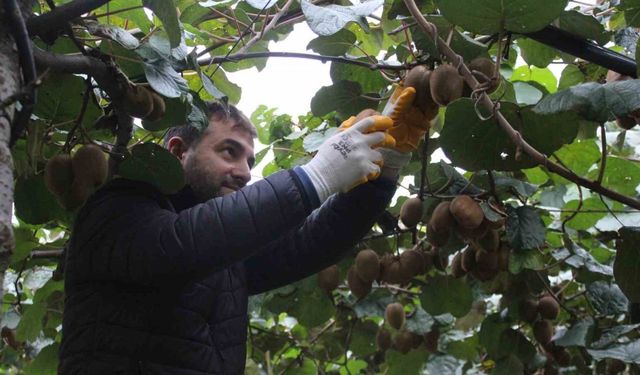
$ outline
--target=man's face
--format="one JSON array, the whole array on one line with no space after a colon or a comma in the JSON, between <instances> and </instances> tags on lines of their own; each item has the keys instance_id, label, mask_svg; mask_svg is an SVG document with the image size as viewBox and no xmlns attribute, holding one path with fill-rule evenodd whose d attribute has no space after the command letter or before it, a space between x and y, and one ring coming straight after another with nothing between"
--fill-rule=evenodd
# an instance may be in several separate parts
<instances>
[{"instance_id":1,"label":"man's face","mask_svg":"<svg viewBox=\"0 0 640 375\"><path fill-rule=\"evenodd\" d=\"M237 124L231 119L224 121L210 120L210 126L197 145L191 147L185 151L181 158L187 183L191 186L198 198L203 201L231 193L245 186L251 180L250 171L255 161L253 147L253 140L250 133Z\"/></svg>"}]
</instances>

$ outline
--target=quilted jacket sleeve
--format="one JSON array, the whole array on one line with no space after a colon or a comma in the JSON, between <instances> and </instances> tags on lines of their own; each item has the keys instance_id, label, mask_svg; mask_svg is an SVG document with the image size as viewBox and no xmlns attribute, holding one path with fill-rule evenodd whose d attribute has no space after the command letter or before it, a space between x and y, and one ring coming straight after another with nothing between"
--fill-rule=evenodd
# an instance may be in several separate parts
<instances>
[{"instance_id":1,"label":"quilted jacket sleeve","mask_svg":"<svg viewBox=\"0 0 640 375\"><path fill-rule=\"evenodd\" d=\"M251 294L256 294L288 284L313 274L340 260L348 250L358 242L371 228L379 216L388 205L395 191L396 182L382 178L355 188L347 193L334 195L308 217L302 226L291 230L284 236L270 243L253 256L244 262L249 290Z\"/></svg>"},{"instance_id":2,"label":"quilted jacket sleeve","mask_svg":"<svg viewBox=\"0 0 640 375\"><path fill-rule=\"evenodd\" d=\"M105 280L155 285L173 281L181 277L189 278L221 269L247 258L260 248L259 244L267 243L300 224L313 208L302 197L300 187L289 171L283 171L242 189L235 193L211 200L176 213L165 198L159 192L153 193L149 186L123 186L104 189L95 195L81 211L77 217L67 257L67 276L77 282Z\"/></svg>"}]
</instances>

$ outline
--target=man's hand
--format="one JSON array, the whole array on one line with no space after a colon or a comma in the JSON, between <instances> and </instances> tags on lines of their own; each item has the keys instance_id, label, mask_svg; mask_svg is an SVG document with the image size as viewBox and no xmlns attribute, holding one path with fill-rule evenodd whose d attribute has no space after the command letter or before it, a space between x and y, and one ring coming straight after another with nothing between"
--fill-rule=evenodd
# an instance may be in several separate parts
<instances>
[{"instance_id":1,"label":"man's hand","mask_svg":"<svg viewBox=\"0 0 640 375\"><path fill-rule=\"evenodd\" d=\"M385 132L393 126L393 121L390 117L377 115L368 117L355 123L355 116L344 122L340 131L329 138L322 144L314 158L306 164L301 167L309 177L315 188L321 203L331 195L340 191L347 191L356 186L378 177L383 161L382 154L373 148L380 147L393 147L395 140Z\"/></svg>"},{"instance_id":2,"label":"man's hand","mask_svg":"<svg viewBox=\"0 0 640 375\"><path fill-rule=\"evenodd\" d=\"M410 152L417 149L419 142L430 127L430 121L434 114L430 113L424 113L414 102L417 93L413 87L404 87L401 83L395 90L386 105L382 113L383 115L391 117L393 121L393 127L389 130L389 134L395 138L396 142L394 149L400 152Z\"/></svg>"}]
</instances>

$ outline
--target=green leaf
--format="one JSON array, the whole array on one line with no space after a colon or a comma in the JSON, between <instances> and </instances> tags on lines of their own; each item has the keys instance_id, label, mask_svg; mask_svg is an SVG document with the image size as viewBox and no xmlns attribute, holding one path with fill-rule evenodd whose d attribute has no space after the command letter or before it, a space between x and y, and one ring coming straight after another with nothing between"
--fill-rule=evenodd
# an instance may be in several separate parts
<instances>
[{"instance_id":1,"label":"green leaf","mask_svg":"<svg viewBox=\"0 0 640 375\"><path fill-rule=\"evenodd\" d=\"M570 88L545 97L535 107L535 112L542 114L551 114L570 111L576 112L585 119L601 123L612 119L616 116L620 117L628 115L636 109L640 108L640 80L628 80L602 84L591 82L574 86Z\"/></svg>"},{"instance_id":2,"label":"green leaf","mask_svg":"<svg viewBox=\"0 0 640 375\"><path fill-rule=\"evenodd\" d=\"M573 218L566 223L568 227L578 230L587 230L594 226L598 221L607 215L605 212L580 212L576 213L572 212L563 212L560 217L563 221L573 215ZM606 210L606 207L599 198L592 197L584 200L581 207L581 210L586 211L595 210L599 211ZM577 210L581 201L578 200L574 200L569 202L565 205L564 209L569 210Z\"/></svg>"},{"instance_id":3,"label":"green leaf","mask_svg":"<svg viewBox=\"0 0 640 375\"><path fill-rule=\"evenodd\" d=\"M359 83L348 81L341 81L329 86L324 86L315 94L311 101L311 109L314 115L319 116L323 116L333 111L337 111L344 117L355 115L365 108L373 108L377 107L377 102L361 97L362 93L362 89Z\"/></svg>"},{"instance_id":4,"label":"green leaf","mask_svg":"<svg viewBox=\"0 0 640 375\"><path fill-rule=\"evenodd\" d=\"M134 146L131 151L131 155L126 158L120 165L118 171L118 175L128 179L146 182L156 187L164 194L170 194L175 193L183 187L185 182L184 177L184 172L179 160L167 150L160 146L154 143L145 143Z\"/></svg>"},{"instance_id":5,"label":"green leaf","mask_svg":"<svg viewBox=\"0 0 640 375\"><path fill-rule=\"evenodd\" d=\"M270 8L277 3L277 0L247 0L247 3L257 10L265 10Z\"/></svg>"},{"instance_id":6,"label":"green leaf","mask_svg":"<svg viewBox=\"0 0 640 375\"><path fill-rule=\"evenodd\" d=\"M437 315L449 313L456 317L461 317L467 314L471 307L473 300L472 292L468 284L462 279L456 279L450 276L437 276L428 280L427 284L423 286L420 298L422 306L426 311L432 315Z\"/></svg>"},{"instance_id":7,"label":"green leaf","mask_svg":"<svg viewBox=\"0 0 640 375\"><path fill-rule=\"evenodd\" d=\"M491 373L493 375L502 375L523 374L525 369L523 363L514 355L510 355L497 361L495 366Z\"/></svg>"},{"instance_id":8,"label":"green leaf","mask_svg":"<svg viewBox=\"0 0 640 375\"><path fill-rule=\"evenodd\" d=\"M632 302L640 302L640 258L637 247L640 242L640 228L634 227L622 227L619 232L620 236L617 242L616 247L617 251L613 269L616 282L624 294Z\"/></svg>"},{"instance_id":9,"label":"green leaf","mask_svg":"<svg viewBox=\"0 0 640 375\"><path fill-rule=\"evenodd\" d=\"M59 343L53 343L43 348L32 362L25 368L24 375L57 375Z\"/></svg>"},{"instance_id":10,"label":"green leaf","mask_svg":"<svg viewBox=\"0 0 640 375\"><path fill-rule=\"evenodd\" d=\"M125 22L129 28L138 27L145 33L149 32L152 26L152 23L147 16L143 8L137 8L121 11L132 7L131 0L110 0L107 4L99 8L96 12L103 14L107 12L118 12L110 16L110 23L121 21L123 23L117 26L124 27ZM136 5L141 5L138 1Z\"/></svg>"},{"instance_id":11,"label":"green leaf","mask_svg":"<svg viewBox=\"0 0 640 375\"><path fill-rule=\"evenodd\" d=\"M620 9L624 11L624 16L627 26L632 27L640 27L640 0L622 0L620 4Z\"/></svg>"},{"instance_id":12,"label":"green leaf","mask_svg":"<svg viewBox=\"0 0 640 375\"><path fill-rule=\"evenodd\" d=\"M305 151L309 152L313 152L317 151L322 143L327 139L333 135L338 131L338 128L330 128L323 132L315 131L310 133L304 138L303 143L303 147Z\"/></svg>"},{"instance_id":13,"label":"green leaf","mask_svg":"<svg viewBox=\"0 0 640 375\"><path fill-rule=\"evenodd\" d=\"M143 0L144 6L152 10L155 15L162 21L165 31L169 38L172 49L176 47L180 44L181 38L181 27L179 22L175 4L173 0Z\"/></svg>"},{"instance_id":14,"label":"green leaf","mask_svg":"<svg viewBox=\"0 0 640 375\"><path fill-rule=\"evenodd\" d=\"M80 111L82 100L86 88L83 78L69 74L59 74L51 73L46 76L43 83L36 91L36 105L34 109L34 114L39 117L54 123L70 122L78 117ZM94 100L89 100L82 123L85 128L90 128L93 123L102 115L102 111L97 105Z\"/></svg>"},{"instance_id":15,"label":"green leaf","mask_svg":"<svg viewBox=\"0 0 640 375\"><path fill-rule=\"evenodd\" d=\"M436 355L431 358L427 364L427 374L456 374L460 373L460 368L463 366L464 362L458 360L454 357L449 355ZM419 372L415 372L416 374Z\"/></svg>"},{"instance_id":16,"label":"green leaf","mask_svg":"<svg viewBox=\"0 0 640 375\"><path fill-rule=\"evenodd\" d=\"M492 314L487 316L483 322L479 332L479 339L480 345L482 345L490 356L495 359L501 358L509 353L505 349L501 343L501 338L503 337L503 333L510 328L510 324L501 318L499 314Z\"/></svg>"},{"instance_id":17,"label":"green leaf","mask_svg":"<svg viewBox=\"0 0 640 375\"><path fill-rule=\"evenodd\" d=\"M356 302L354 306L354 310L358 318L371 317L382 317L388 304L396 302L387 290L376 289L364 298Z\"/></svg>"},{"instance_id":18,"label":"green leaf","mask_svg":"<svg viewBox=\"0 0 640 375\"><path fill-rule=\"evenodd\" d=\"M171 65L167 60L162 59L145 61L144 68L145 74L148 81L151 86L155 91L164 96L170 98L175 98L187 93L189 90L187 83L184 79Z\"/></svg>"},{"instance_id":19,"label":"green leaf","mask_svg":"<svg viewBox=\"0 0 640 375\"><path fill-rule=\"evenodd\" d=\"M540 30L561 14L567 4L567 0L543 0L535 2L524 0L471 0L467 1L451 0L435 0L436 4L444 16L452 23L461 26L467 30L476 33L488 35L497 33L506 30L521 33L525 33Z\"/></svg>"},{"instance_id":20,"label":"green leaf","mask_svg":"<svg viewBox=\"0 0 640 375\"><path fill-rule=\"evenodd\" d=\"M43 302L41 303L37 303L30 305L23 305L25 311L21 318L17 328L16 329L16 339L19 341L35 341L42 329L42 322L47 311L47 304Z\"/></svg>"},{"instance_id":21,"label":"green leaf","mask_svg":"<svg viewBox=\"0 0 640 375\"><path fill-rule=\"evenodd\" d=\"M420 307L416 307L415 311L410 317L406 319L405 325L405 329L411 332L422 335L428 333L433 325L434 321L432 317Z\"/></svg>"},{"instance_id":22,"label":"green leaf","mask_svg":"<svg viewBox=\"0 0 640 375\"><path fill-rule=\"evenodd\" d=\"M457 30L445 17L438 15L427 15L427 20L436 26L440 37L446 40L448 39L450 30L453 29L450 46L454 50L466 61L470 61L479 56L487 56L487 46L477 41L465 34ZM411 27L411 33L417 48L422 54L427 54L431 56L438 56L439 53L432 39L417 26Z\"/></svg>"},{"instance_id":23,"label":"green leaf","mask_svg":"<svg viewBox=\"0 0 640 375\"><path fill-rule=\"evenodd\" d=\"M603 24L598 21L595 17L574 10L562 12L559 18L559 26L560 28L569 32L574 35L583 37L587 39L593 40L602 45L606 44L610 38L608 34L605 30Z\"/></svg>"},{"instance_id":24,"label":"green leaf","mask_svg":"<svg viewBox=\"0 0 640 375\"><path fill-rule=\"evenodd\" d=\"M62 292L64 289L64 281L58 281L51 279L48 280L46 284L37 290L34 295L33 300L34 303L45 302L49 296L55 292Z\"/></svg>"},{"instance_id":25,"label":"green leaf","mask_svg":"<svg viewBox=\"0 0 640 375\"><path fill-rule=\"evenodd\" d=\"M52 220L65 218L67 215L57 202L55 197L50 193L45 184L43 174L18 179L16 183L14 200L15 199L16 216L27 223L32 224L43 224Z\"/></svg>"},{"instance_id":26,"label":"green leaf","mask_svg":"<svg viewBox=\"0 0 640 375\"><path fill-rule=\"evenodd\" d=\"M429 355L427 351L423 349L415 349L406 354L403 354L394 350L387 351L385 363L386 369L384 373L388 375L396 375L419 374L424 366Z\"/></svg>"},{"instance_id":27,"label":"green leaf","mask_svg":"<svg viewBox=\"0 0 640 375\"><path fill-rule=\"evenodd\" d=\"M93 35L110 39L119 43L123 47L129 50L137 48L140 44L137 38L125 29L116 26L103 24L90 20L86 20L85 23L89 32Z\"/></svg>"},{"instance_id":28,"label":"green leaf","mask_svg":"<svg viewBox=\"0 0 640 375\"><path fill-rule=\"evenodd\" d=\"M621 325L615 326L609 329L604 330L600 338L592 343L591 347L595 349L601 349L606 347L616 342L620 337L636 330L640 325L640 324L634 324L630 325Z\"/></svg>"},{"instance_id":29,"label":"green leaf","mask_svg":"<svg viewBox=\"0 0 640 375\"><path fill-rule=\"evenodd\" d=\"M636 194L636 189L640 183L640 166L636 163L622 158L614 157L607 157L605 171L602 183L603 186L610 188L624 195L633 196ZM593 170L588 174L588 177L594 180L598 177L599 169Z\"/></svg>"},{"instance_id":30,"label":"green leaf","mask_svg":"<svg viewBox=\"0 0 640 375\"><path fill-rule=\"evenodd\" d=\"M556 152L556 155L566 167L573 171L578 175L582 176L586 175L593 165L600 160L601 154L595 140L589 139L591 140L580 140L568 145L565 145ZM553 174L551 176L554 181L564 184L572 183L560 176Z\"/></svg>"},{"instance_id":31,"label":"green leaf","mask_svg":"<svg viewBox=\"0 0 640 375\"><path fill-rule=\"evenodd\" d=\"M574 324L574 325L564 332L563 336L553 341L556 345L564 347L569 347L573 346L586 347L591 341L596 328L594 320L590 318L588 318Z\"/></svg>"},{"instance_id":32,"label":"green leaf","mask_svg":"<svg viewBox=\"0 0 640 375\"><path fill-rule=\"evenodd\" d=\"M557 91L557 78L551 70L547 68L530 67L526 65L523 65L515 70L510 80L515 82L520 81L528 83L543 93L553 93Z\"/></svg>"},{"instance_id":33,"label":"green leaf","mask_svg":"<svg viewBox=\"0 0 640 375\"><path fill-rule=\"evenodd\" d=\"M331 81L335 83L342 81L351 81L360 84L363 93L371 93L378 92L387 85L387 83L379 72L366 68L350 64L342 64L333 62L331 65L330 70Z\"/></svg>"},{"instance_id":34,"label":"green leaf","mask_svg":"<svg viewBox=\"0 0 640 375\"><path fill-rule=\"evenodd\" d=\"M513 85L516 95L517 102L521 104L532 105L536 104L543 96L543 92L537 88L530 84L525 82L514 82Z\"/></svg>"},{"instance_id":35,"label":"green leaf","mask_svg":"<svg viewBox=\"0 0 640 375\"><path fill-rule=\"evenodd\" d=\"M603 350L587 349L587 352L592 356L594 360L599 361L608 358L617 359L627 363L631 363L640 364L640 339L626 344L621 344L615 345Z\"/></svg>"},{"instance_id":36,"label":"green leaf","mask_svg":"<svg viewBox=\"0 0 640 375\"><path fill-rule=\"evenodd\" d=\"M273 296L266 304L266 308L275 313L285 312L298 320L300 324L310 327L314 327L323 323L335 315L336 310L331 300L327 296L324 290L317 287L317 280L316 276L312 276L287 287L280 288L286 290L291 288L295 291L281 294L276 291Z\"/></svg>"},{"instance_id":37,"label":"green leaf","mask_svg":"<svg viewBox=\"0 0 640 375\"><path fill-rule=\"evenodd\" d=\"M628 309L628 300L617 284L601 281L597 281L587 285L586 291L590 302L599 313L603 315L612 315L625 314Z\"/></svg>"},{"instance_id":38,"label":"green leaf","mask_svg":"<svg viewBox=\"0 0 640 375\"><path fill-rule=\"evenodd\" d=\"M440 144L447 157L457 166L469 171L475 171L485 169L493 170L512 171L535 166L536 162L524 154L518 161L516 157L516 148L500 128L495 119L483 121L477 117L472 100L466 99L461 99L454 102L447 107L444 127L440 137ZM542 116L533 112L531 108L519 108L516 104L503 102L501 106L501 112L515 129L519 130L525 140L541 152L548 155L559 149L563 144L571 142L577 134L578 124L576 116L571 113L552 116ZM548 136L553 133L553 137Z\"/></svg>"},{"instance_id":39,"label":"green leaf","mask_svg":"<svg viewBox=\"0 0 640 375\"><path fill-rule=\"evenodd\" d=\"M356 35L349 30L343 29L332 35L328 36L320 36L310 41L306 48L310 49L319 54L333 56L340 56L345 54L352 48L356 41ZM338 64L343 66L347 64Z\"/></svg>"},{"instance_id":40,"label":"green leaf","mask_svg":"<svg viewBox=\"0 0 640 375\"><path fill-rule=\"evenodd\" d=\"M377 350L375 342L376 342L376 336L379 326L371 321L357 321L354 327L349 348L356 356L366 356L372 354Z\"/></svg>"},{"instance_id":41,"label":"green leaf","mask_svg":"<svg viewBox=\"0 0 640 375\"><path fill-rule=\"evenodd\" d=\"M563 69L558 86L558 90L563 90L582 83L585 81L585 77L581 70L575 65L569 64Z\"/></svg>"},{"instance_id":42,"label":"green leaf","mask_svg":"<svg viewBox=\"0 0 640 375\"><path fill-rule=\"evenodd\" d=\"M540 68L545 68L554 60L557 54L556 50L534 40L526 38L520 38L517 42L521 50L521 55L527 64L536 66Z\"/></svg>"},{"instance_id":43,"label":"green leaf","mask_svg":"<svg viewBox=\"0 0 640 375\"><path fill-rule=\"evenodd\" d=\"M545 264L544 260L539 252L535 251L527 251L517 250L512 252L509 261L509 271L513 274L518 274L526 269L539 270L543 268Z\"/></svg>"},{"instance_id":44,"label":"green leaf","mask_svg":"<svg viewBox=\"0 0 640 375\"><path fill-rule=\"evenodd\" d=\"M187 123L188 114L192 111L192 107L188 97L183 95L183 96L175 98L163 98L165 102L165 113L163 117L156 121L143 120L142 125L146 130L153 131L157 131L166 129L170 127L183 125Z\"/></svg>"},{"instance_id":45,"label":"green leaf","mask_svg":"<svg viewBox=\"0 0 640 375\"><path fill-rule=\"evenodd\" d=\"M360 24L364 28L368 27L365 23L362 18L368 16L383 5L384 0L370 0L366 2L351 6L342 6L333 4L321 7L313 4L307 0L301 0L301 7L307 22L312 31L319 35L324 36L332 35L337 32L350 22L355 22Z\"/></svg>"},{"instance_id":46,"label":"green leaf","mask_svg":"<svg viewBox=\"0 0 640 375\"><path fill-rule=\"evenodd\" d=\"M523 206L515 208L508 207L509 216L506 225L506 235L511 245L516 249L537 249L544 245L545 235L546 231L539 214L533 207L527 206Z\"/></svg>"}]
</instances>

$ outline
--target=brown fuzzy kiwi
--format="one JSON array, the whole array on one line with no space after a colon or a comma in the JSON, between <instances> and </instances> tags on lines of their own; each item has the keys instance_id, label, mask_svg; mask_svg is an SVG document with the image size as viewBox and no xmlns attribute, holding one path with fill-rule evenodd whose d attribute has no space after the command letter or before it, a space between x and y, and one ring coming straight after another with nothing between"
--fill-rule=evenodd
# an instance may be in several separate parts
<instances>
[{"instance_id":1,"label":"brown fuzzy kiwi","mask_svg":"<svg viewBox=\"0 0 640 375\"><path fill-rule=\"evenodd\" d=\"M60 203L66 210L73 211L82 206L93 191L92 187L86 184L82 183L74 183L69 192L58 198Z\"/></svg>"},{"instance_id":2,"label":"brown fuzzy kiwi","mask_svg":"<svg viewBox=\"0 0 640 375\"><path fill-rule=\"evenodd\" d=\"M423 336L412 332L411 334L413 339L412 344L412 348L415 349L419 347L422 343L424 340L423 341Z\"/></svg>"},{"instance_id":3,"label":"brown fuzzy kiwi","mask_svg":"<svg viewBox=\"0 0 640 375\"><path fill-rule=\"evenodd\" d=\"M508 271L509 269L509 265L511 250L509 246L505 243L502 243L499 248L498 255L498 269L502 271Z\"/></svg>"},{"instance_id":4,"label":"brown fuzzy kiwi","mask_svg":"<svg viewBox=\"0 0 640 375\"><path fill-rule=\"evenodd\" d=\"M622 361L618 359L610 359L607 365L606 374L609 375L617 375L624 372L626 368L626 364Z\"/></svg>"},{"instance_id":5,"label":"brown fuzzy kiwi","mask_svg":"<svg viewBox=\"0 0 640 375\"><path fill-rule=\"evenodd\" d=\"M500 235L499 231L495 230L488 230L483 237L479 238L478 244L484 249L490 252L495 252L499 250L500 244Z\"/></svg>"},{"instance_id":6,"label":"brown fuzzy kiwi","mask_svg":"<svg viewBox=\"0 0 640 375\"><path fill-rule=\"evenodd\" d=\"M546 295L541 298L538 302L538 311L543 319L553 320L556 319L559 313L559 305L557 301L553 297Z\"/></svg>"},{"instance_id":7,"label":"brown fuzzy kiwi","mask_svg":"<svg viewBox=\"0 0 640 375\"><path fill-rule=\"evenodd\" d=\"M562 347L554 347L551 353L554 359L559 366L564 367L571 365L571 356L569 352L566 348Z\"/></svg>"},{"instance_id":8,"label":"brown fuzzy kiwi","mask_svg":"<svg viewBox=\"0 0 640 375\"><path fill-rule=\"evenodd\" d=\"M391 347L392 343L391 333L387 330L381 327L378 331L376 335L376 345L378 349L379 350L383 352L387 350Z\"/></svg>"},{"instance_id":9,"label":"brown fuzzy kiwi","mask_svg":"<svg viewBox=\"0 0 640 375\"><path fill-rule=\"evenodd\" d=\"M91 144L87 144L78 149L73 156L72 161L72 165L74 177L73 185L82 184L95 188L103 184L106 180L108 172L108 162L103 151L98 146Z\"/></svg>"},{"instance_id":10,"label":"brown fuzzy kiwi","mask_svg":"<svg viewBox=\"0 0 640 375\"><path fill-rule=\"evenodd\" d=\"M394 343L396 349L400 352L404 354L408 353L411 350L414 340L412 333L407 331L401 331L395 338Z\"/></svg>"},{"instance_id":11,"label":"brown fuzzy kiwi","mask_svg":"<svg viewBox=\"0 0 640 375\"><path fill-rule=\"evenodd\" d=\"M398 257L392 256L385 256L381 262L381 271L380 276L381 280L386 282L394 284L399 284L403 282L405 277Z\"/></svg>"},{"instance_id":12,"label":"brown fuzzy kiwi","mask_svg":"<svg viewBox=\"0 0 640 375\"><path fill-rule=\"evenodd\" d=\"M484 271L489 271L494 272L498 271L498 258L497 253L493 252L489 252L483 249L477 249L475 254L476 264L476 269L480 269Z\"/></svg>"},{"instance_id":13,"label":"brown fuzzy kiwi","mask_svg":"<svg viewBox=\"0 0 640 375\"><path fill-rule=\"evenodd\" d=\"M433 267L433 254L429 251L420 251L420 253L423 259L423 264L424 268L423 269L420 273L422 274L426 273L432 269Z\"/></svg>"},{"instance_id":14,"label":"brown fuzzy kiwi","mask_svg":"<svg viewBox=\"0 0 640 375\"><path fill-rule=\"evenodd\" d=\"M70 191L73 181L73 173L71 156L67 154L59 154L48 160L45 166L44 175L45 183L49 191L57 197L60 197L66 194Z\"/></svg>"},{"instance_id":15,"label":"brown fuzzy kiwi","mask_svg":"<svg viewBox=\"0 0 640 375\"><path fill-rule=\"evenodd\" d=\"M146 120L153 121L157 121L162 119L165 115L166 107L164 99L158 94L154 92L151 92L153 103L153 109L145 118Z\"/></svg>"},{"instance_id":16,"label":"brown fuzzy kiwi","mask_svg":"<svg viewBox=\"0 0 640 375\"><path fill-rule=\"evenodd\" d=\"M439 328L434 326L429 332L424 335L424 339L426 348L430 353L436 353L438 349L438 342L440 335L440 333Z\"/></svg>"},{"instance_id":17,"label":"brown fuzzy kiwi","mask_svg":"<svg viewBox=\"0 0 640 375\"><path fill-rule=\"evenodd\" d=\"M405 322L405 314L403 305L399 303L395 302L387 305L385 311L385 319L388 324L392 327L397 330L401 329Z\"/></svg>"},{"instance_id":18,"label":"brown fuzzy kiwi","mask_svg":"<svg viewBox=\"0 0 640 375\"><path fill-rule=\"evenodd\" d=\"M443 201L436 206L429 220L428 227L432 233L430 238L433 238L433 244L437 246L444 246L448 240L451 229L454 227L455 223L454 219L450 212L450 201Z\"/></svg>"},{"instance_id":19,"label":"brown fuzzy kiwi","mask_svg":"<svg viewBox=\"0 0 640 375\"><path fill-rule=\"evenodd\" d=\"M339 271L337 265L332 265L318 272L317 277L318 286L324 290L330 292L336 289L340 283L340 278Z\"/></svg>"},{"instance_id":20,"label":"brown fuzzy kiwi","mask_svg":"<svg viewBox=\"0 0 640 375\"><path fill-rule=\"evenodd\" d=\"M356 257L354 266L357 274L362 281L368 282L372 282L378 278L380 273L380 261L378 256L376 252L370 249L366 249L359 252Z\"/></svg>"},{"instance_id":21,"label":"brown fuzzy kiwi","mask_svg":"<svg viewBox=\"0 0 640 375\"><path fill-rule=\"evenodd\" d=\"M427 238L430 244L434 246L440 247L444 246L448 243L450 235L448 230L438 230L435 226L434 228L431 224L427 224Z\"/></svg>"},{"instance_id":22,"label":"brown fuzzy kiwi","mask_svg":"<svg viewBox=\"0 0 640 375\"><path fill-rule=\"evenodd\" d=\"M495 66L494 62L490 59L485 57L477 57L468 64L468 68L473 72L474 70L480 72L489 79L493 78L495 71ZM496 90L500 83L500 76L498 75L497 79L491 81L491 85L487 93L491 93ZM476 77L481 83L482 81L480 78L476 76Z\"/></svg>"},{"instance_id":23,"label":"brown fuzzy kiwi","mask_svg":"<svg viewBox=\"0 0 640 375\"><path fill-rule=\"evenodd\" d=\"M370 282L368 283L360 279L357 275L355 270L352 266L348 271L347 276L347 280L349 288L353 295L359 300L367 296L372 289L372 285Z\"/></svg>"},{"instance_id":24,"label":"brown fuzzy kiwi","mask_svg":"<svg viewBox=\"0 0 640 375\"><path fill-rule=\"evenodd\" d=\"M354 124L368 117L376 115L380 115L380 112L377 111L373 109L368 108L363 110L359 113L357 114L355 119Z\"/></svg>"},{"instance_id":25,"label":"brown fuzzy kiwi","mask_svg":"<svg viewBox=\"0 0 640 375\"><path fill-rule=\"evenodd\" d=\"M122 106L125 112L134 117L141 118L145 118L154 111L154 100L151 91L141 86L133 84L128 89L125 94L122 102Z\"/></svg>"},{"instance_id":26,"label":"brown fuzzy kiwi","mask_svg":"<svg viewBox=\"0 0 640 375\"><path fill-rule=\"evenodd\" d=\"M468 247L467 249L462 252L461 261L461 267L463 271L467 273L473 271L476 267L476 256L475 251L472 247Z\"/></svg>"},{"instance_id":27,"label":"brown fuzzy kiwi","mask_svg":"<svg viewBox=\"0 0 640 375\"><path fill-rule=\"evenodd\" d=\"M438 248L433 248L431 252L432 252L433 264L435 268L441 271L445 271L448 265L448 257L444 254L442 254Z\"/></svg>"},{"instance_id":28,"label":"brown fuzzy kiwi","mask_svg":"<svg viewBox=\"0 0 640 375\"><path fill-rule=\"evenodd\" d=\"M621 128L627 130L629 130L636 126L637 124L636 118L635 118L631 116L622 116L620 117L616 116L616 124Z\"/></svg>"},{"instance_id":29,"label":"brown fuzzy kiwi","mask_svg":"<svg viewBox=\"0 0 640 375\"><path fill-rule=\"evenodd\" d=\"M533 327L533 333L536 340L542 345L546 345L550 343L553 335L553 326L550 321L546 320L537 320Z\"/></svg>"},{"instance_id":30,"label":"brown fuzzy kiwi","mask_svg":"<svg viewBox=\"0 0 640 375\"><path fill-rule=\"evenodd\" d=\"M480 281L484 282L489 281L493 279L497 276L498 272L497 270L485 269L477 267L469 273L474 277L474 278Z\"/></svg>"},{"instance_id":31,"label":"brown fuzzy kiwi","mask_svg":"<svg viewBox=\"0 0 640 375\"><path fill-rule=\"evenodd\" d=\"M430 88L431 96L435 102L441 106L445 106L461 97L464 89L464 81L456 68L451 65L443 65L438 66L431 74L430 79Z\"/></svg>"},{"instance_id":32,"label":"brown fuzzy kiwi","mask_svg":"<svg viewBox=\"0 0 640 375\"><path fill-rule=\"evenodd\" d=\"M462 262L463 254L462 252L458 252L454 257L451 264L451 272L454 277L457 278L463 277L466 273L466 272L462 267Z\"/></svg>"},{"instance_id":33,"label":"brown fuzzy kiwi","mask_svg":"<svg viewBox=\"0 0 640 375\"><path fill-rule=\"evenodd\" d=\"M526 298L521 300L518 307L519 309L519 318L524 321L529 323L533 323L538 317L538 301L533 298Z\"/></svg>"},{"instance_id":34,"label":"brown fuzzy kiwi","mask_svg":"<svg viewBox=\"0 0 640 375\"><path fill-rule=\"evenodd\" d=\"M485 217L484 221L488 229L497 230L499 230L503 228L506 220L505 218L502 218L495 221L490 220Z\"/></svg>"},{"instance_id":35,"label":"brown fuzzy kiwi","mask_svg":"<svg viewBox=\"0 0 640 375\"><path fill-rule=\"evenodd\" d=\"M483 237L487 234L488 229L484 221L476 228L466 228L456 224L456 231L462 238L467 239L471 239L475 240L479 239Z\"/></svg>"},{"instance_id":36,"label":"brown fuzzy kiwi","mask_svg":"<svg viewBox=\"0 0 640 375\"><path fill-rule=\"evenodd\" d=\"M414 106L417 106L424 113L427 118L431 119L437 115L439 106L435 102L431 96L430 87L430 80L431 70L430 70L424 66L416 66L410 70L405 79L404 84L407 87L414 87L416 91L416 96L414 102Z\"/></svg>"},{"instance_id":37,"label":"brown fuzzy kiwi","mask_svg":"<svg viewBox=\"0 0 640 375\"><path fill-rule=\"evenodd\" d=\"M459 226L468 229L473 229L479 227L482 223L484 219L484 213L480 205L467 195L461 195L452 200L450 207L450 211Z\"/></svg>"},{"instance_id":38,"label":"brown fuzzy kiwi","mask_svg":"<svg viewBox=\"0 0 640 375\"><path fill-rule=\"evenodd\" d=\"M399 260L401 265L401 269L406 270L409 275L411 275L409 279L419 274L423 273L424 268L424 259L420 252L416 250L408 250L403 252L400 256Z\"/></svg>"},{"instance_id":39,"label":"brown fuzzy kiwi","mask_svg":"<svg viewBox=\"0 0 640 375\"><path fill-rule=\"evenodd\" d=\"M400 212L400 218L403 224L409 228L414 227L420 222L422 215L422 202L418 197L414 197L405 201L402 206Z\"/></svg>"}]
</instances>

